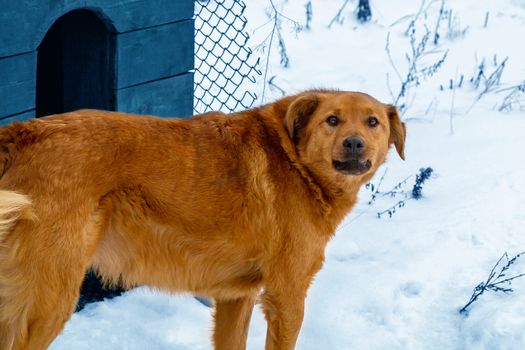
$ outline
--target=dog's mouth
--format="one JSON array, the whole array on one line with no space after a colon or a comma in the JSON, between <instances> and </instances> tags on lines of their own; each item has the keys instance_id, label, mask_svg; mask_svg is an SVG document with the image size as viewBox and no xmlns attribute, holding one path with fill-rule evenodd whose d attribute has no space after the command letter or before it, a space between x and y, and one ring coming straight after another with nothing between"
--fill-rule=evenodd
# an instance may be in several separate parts
<instances>
[{"instance_id":1,"label":"dog's mouth","mask_svg":"<svg viewBox=\"0 0 525 350\"><path fill-rule=\"evenodd\" d=\"M371 168L372 164L370 160L350 159L352 160L346 160L342 161L338 160L333 160L332 163L334 168L338 171L346 175L361 175L367 172Z\"/></svg>"}]
</instances>

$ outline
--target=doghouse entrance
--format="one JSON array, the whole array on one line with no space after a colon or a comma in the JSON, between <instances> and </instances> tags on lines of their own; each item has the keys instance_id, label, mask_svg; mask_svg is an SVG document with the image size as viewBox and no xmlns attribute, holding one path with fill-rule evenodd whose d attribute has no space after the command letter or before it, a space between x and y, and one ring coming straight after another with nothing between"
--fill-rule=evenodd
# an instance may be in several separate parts
<instances>
[{"instance_id":1,"label":"doghouse entrance","mask_svg":"<svg viewBox=\"0 0 525 350\"><path fill-rule=\"evenodd\" d=\"M110 110L114 110L115 102L115 94L112 88L115 73L114 64L115 40L110 28L93 12L89 10L75 10L59 18L48 31L38 48L37 63L36 112L37 117L70 111L81 108L92 108Z\"/></svg>"}]
</instances>

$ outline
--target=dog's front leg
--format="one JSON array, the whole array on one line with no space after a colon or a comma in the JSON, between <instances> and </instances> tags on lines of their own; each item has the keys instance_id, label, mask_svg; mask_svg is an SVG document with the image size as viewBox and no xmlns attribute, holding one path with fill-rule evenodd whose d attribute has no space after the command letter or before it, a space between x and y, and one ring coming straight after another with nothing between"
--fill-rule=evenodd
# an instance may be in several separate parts
<instances>
[{"instance_id":1,"label":"dog's front leg","mask_svg":"<svg viewBox=\"0 0 525 350\"><path fill-rule=\"evenodd\" d=\"M215 350L245 350L249 324L257 293L246 297L232 300L216 300L214 319L215 323L213 340Z\"/></svg>"},{"instance_id":2,"label":"dog's front leg","mask_svg":"<svg viewBox=\"0 0 525 350\"><path fill-rule=\"evenodd\" d=\"M304 301L306 294L306 288L299 290L293 288L278 291L267 289L263 295L263 307L267 322L266 350L291 350L295 348L295 344L302 324L304 311Z\"/></svg>"},{"instance_id":3,"label":"dog's front leg","mask_svg":"<svg viewBox=\"0 0 525 350\"><path fill-rule=\"evenodd\" d=\"M261 301L268 325L266 343L266 350L293 350L302 324L304 311L304 304L308 288L314 276L321 267L324 259L324 255L320 244L313 249L295 249L296 254L282 257L266 270L264 283L265 289Z\"/></svg>"}]
</instances>

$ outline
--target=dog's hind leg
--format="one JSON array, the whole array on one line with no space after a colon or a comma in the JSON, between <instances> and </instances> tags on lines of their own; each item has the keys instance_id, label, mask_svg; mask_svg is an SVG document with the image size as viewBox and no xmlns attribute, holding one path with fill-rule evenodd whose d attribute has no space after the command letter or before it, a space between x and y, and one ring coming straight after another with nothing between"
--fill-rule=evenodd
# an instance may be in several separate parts
<instances>
[{"instance_id":1,"label":"dog's hind leg","mask_svg":"<svg viewBox=\"0 0 525 350\"><path fill-rule=\"evenodd\" d=\"M73 312L79 295L79 289L82 281L83 273L76 275L71 274L67 277L58 275L64 272L63 271L53 276L48 275L47 277L55 281L49 285L43 286L38 286L33 297L33 304L27 312L26 325L21 325L27 329L27 337L21 338L21 342L15 342L14 350L28 349L35 350L46 349L55 338L62 330L66 322Z\"/></svg>"},{"instance_id":2,"label":"dog's hind leg","mask_svg":"<svg viewBox=\"0 0 525 350\"><path fill-rule=\"evenodd\" d=\"M46 349L63 328L65 323L72 314L79 295L80 287L93 249L90 242L96 241L94 231L100 228L96 220L85 220L90 216L84 211L59 211L63 214L54 216L42 210L37 213L38 220L34 222L19 222L3 243L0 258L0 334L6 334L13 339L4 341L2 350L39 350ZM13 345L9 349L10 341Z\"/></svg>"},{"instance_id":3,"label":"dog's hind leg","mask_svg":"<svg viewBox=\"0 0 525 350\"><path fill-rule=\"evenodd\" d=\"M250 320L257 294L234 300L216 300L214 320L215 318L214 340L215 350L245 350Z\"/></svg>"}]
</instances>

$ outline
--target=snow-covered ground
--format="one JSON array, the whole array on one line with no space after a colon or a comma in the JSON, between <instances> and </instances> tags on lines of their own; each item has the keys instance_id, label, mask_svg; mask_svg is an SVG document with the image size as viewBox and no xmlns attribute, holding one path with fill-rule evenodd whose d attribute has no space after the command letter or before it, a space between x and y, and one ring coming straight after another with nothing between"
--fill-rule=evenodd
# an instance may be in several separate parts
<instances>
[{"instance_id":1,"label":"snow-covered ground","mask_svg":"<svg viewBox=\"0 0 525 350\"><path fill-rule=\"evenodd\" d=\"M441 0L427 0L416 20L416 39L422 38L425 23L431 34L421 65L432 65L448 51L447 57L436 73L409 90L408 97L399 99L409 107L403 115L408 127L406 162L401 161L394 153L372 182L377 185L385 172L381 190L388 190L423 167L432 166L436 175L424 184L422 200L410 200L391 217L377 218L377 213L395 204L401 197L382 197L369 206L371 190L362 189L359 204L341 225L327 249L326 262L309 292L304 323L296 347L301 349L525 349L525 278L515 280L510 294L486 292L469 309L468 316L457 312L468 301L474 287L486 278L494 264L506 250L511 257L525 249L525 93L517 94L521 101L513 104L510 111L498 112L509 90L498 91L525 81L525 0L480 0L445 1L445 8L451 16L440 23L438 46L433 41ZM326 27L345 0L312 0L312 30L297 32L285 19L281 28L290 64L287 69L280 67L279 47L272 47L268 77L276 76L273 82L288 94L308 88L323 87L365 91L385 102L392 102L399 91L400 83L385 51L387 33L392 60L403 78L407 71L405 53L410 51L410 41L404 32L422 5L420 0L372 0L373 20L363 26L353 18L357 1L351 1L343 14L345 21ZM114 300L93 304L71 318L61 336L53 344L51 349L211 349L211 310L189 296L171 296L139 287ZM486 78L507 58L500 81L478 99L485 87L483 79L477 89L469 81L483 60ZM249 349L263 349L266 327L261 311L257 309L253 315L248 344ZM258 28L268 20L269 1L248 1L247 15L250 28ZM282 14L304 24L306 0L273 1ZM271 32L269 24L252 33L254 48ZM525 257L521 257L508 272L508 276L525 272ZM281 96L278 90L267 87L265 100L270 101ZM403 187L410 192L414 177ZM256 90L262 95L262 79Z\"/></svg>"}]
</instances>

